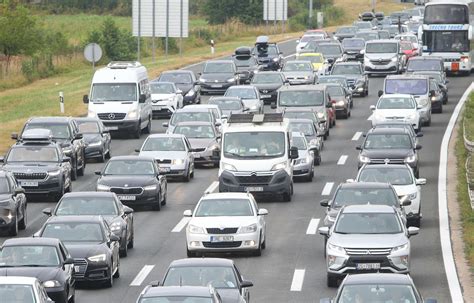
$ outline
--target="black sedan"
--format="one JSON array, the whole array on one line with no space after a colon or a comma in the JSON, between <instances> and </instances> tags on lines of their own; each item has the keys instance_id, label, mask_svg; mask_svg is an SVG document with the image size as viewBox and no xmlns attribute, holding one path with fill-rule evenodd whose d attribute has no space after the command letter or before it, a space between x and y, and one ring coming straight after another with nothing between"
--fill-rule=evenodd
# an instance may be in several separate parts
<instances>
[{"instance_id":1,"label":"black sedan","mask_svg":"<svg viewBox=\"0 0 474 303\"><path fill-rule=\"evenodd\" d=\"M111 157L111 138L109 130L105 127L101 120L97 118L75 118L79 128L79 130L83 135L83 139L85 142L85 155L86 159L97 159L101 162L105 162L105 159Z\"/></svg>"},{"instance_id":2,"label":"black sedan","mask_svg":"<svg viewBox=\"0 0 474 303\"><path fill-rule=\"evenodd\" d=\"M178 89L182 91L183 95L183 99L184 105L193 104L197 104L201 103L200 85L196 85L196 78L193 72L189 70L170 70L162 73L154 82L171 82L175 84Z\"/></svg>"},{"instance_id":3,"label":"black sedan","mask_svg":"<svg viewBox=\"0 0 474 303\"><path fill-rule=\"evenodd\" d=\"M1 247L0 256L0 276L17 276L36 277L43 285L49 297L57 303L61 303L74 302L75 292L74 262L65 246L60 240L52 238L18 238L6 240Z\"/></svg>"},{"instance_id":4,"label":"black sedan","mask_svg":"<svg viewBox=\"0 0 474 303\"><path fill-rule=\"evenodd\" d=\"M284 85L285 81L285 78L281 72L273 71L268 71L264 72L260 72L255 74L250 84L254 86L259 90L261 99L266 105L272 102L276 102L277 96L277 91L280 87Z\"/></svg>"},{"instance_id":5,"label":"black sedan","mask_svg":"<svg viewBox=\"0 0 474 303\"><path fill-rule=\"evenodd\" d=\"M25 229L27 218L26 212L27 202L24 189L18 186L17 182L11 173L6 171L0 171L0 225L3 230L7 230L10 236L16 236L19 229Z\"/></svg>"},{"instance_id":6,"label":"black sedan","mask_svg":"<svg viewBox=\"0 0 474 303\"><path fill-rule=\"evenodd\" d=\"M238 85L240 83L240 79L238 73L237 67L233 60L215 60L206 62L203 71L200 75L199 82L201 89L201 94L210 93L223 93L230 87L234 85Z\"/></svg>"},{"instance_id":7,"label":"black sedan","mask_svg":"<svg viewBox=\"0 0 474 303\"><path fill-rule=\"evenodd\" d=\"M111 159L102 171L97 171L96 174L100 176L97 182L97 191L108 191L116 193L119 199L125 204L133 207L147 205L151 205L154 210L161 211L161 206L166 204L167 190L167 181L166 176L161 173L155 159L151 157L139 156L118 156Z\"/></svg>"},{"instance_id":8,"label":"black sedan","mask_svg":"<svg viewBox=\"0 0 474 303\"><path fill-rule=\"evenodd\" d=\"M40 230L35 236L60 239L63 242L69 252L74 259L74 276L76 281L97 282L103 282L106 287L113 287L113 278L118 278L120 275L119 242L120 238L112 233L105 219L99 216L55 216L48 219Z\"/></svg>"},{"instance_id":9,"label":"black sedan","mask_svg":"<svg viewBox=\"0 0 474 303\"><path fill-rule=\"evenodd\" d=\"M49 216L101 216L106 219L113 233L120 238L120 257L127 257L129 247L133 249L134 242L133 209L123 205L115 193L105 192L75 192L64 195L53 210L50 208L43 209L43 213Z\"/></svg>"}]
</instances>

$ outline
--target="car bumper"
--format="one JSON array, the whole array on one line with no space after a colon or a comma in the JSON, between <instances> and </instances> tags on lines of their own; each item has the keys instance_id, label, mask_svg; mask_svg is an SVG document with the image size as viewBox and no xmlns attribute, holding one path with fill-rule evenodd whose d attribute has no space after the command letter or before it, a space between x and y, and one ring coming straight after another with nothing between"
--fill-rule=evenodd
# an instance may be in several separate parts
<instances>
[{"instance_id":1,"label":"car bumper","mask_svg":"<svg viewBox=\"0 0 474 303\"><path fill-rule=\"evenodd\" d=\"M60 178L57 178L53 179L49 179L45 181L31 180L27 180L28 182L32 181L34 182L38 182L38 186L29 186L21 185L22 181L27 181L25 180L18 180L18 183L24 188L25 192L25 194L57 194L61 192L63 184L62 183L59 179Z\"/></svg>"},{"instance_id":2,"label":"car bumper","mask_svg":"<svg viewBox=\"0 0 474 303\"><path fill-rule=\"evenodd\" d=\"M313 165L313 163L304 163L306 164L302 164L294 165L293 170L293 178L303 177L307 177L311 174Z\"/></svg>"},{"instance_id":3,"label":"car bumper","mask_svg":"<svg viewBox=\"0 0 474 303\"><path fill-rule=\"evenodd\" d=\"M355 274L375 272L391 273L406 274L410 272L409 267L397 267L393 262L394 258L399 258L399 256L390 256L392 257L382 256L363 255L359 256L353 256L345 257L346 259L341 267L337 269L328 268L327 272L334 276L338 276L342 277L348 274ZM358 270L357 265L362 263L376 263L380 264L380 269L369 270L359 269Z\"/></svg>"},{"instance_id":4,"label":"car bumper","mask_svg":"<svg viewBox=\"0 0 474 303\"><path fill-rule=\"evenodd\" d=\"M106 127L111 131L118 131L122 130L131 131L136 130L140 127L139 122L139 120L117 120L111 121L101 120Z\"/></svg>"},{"instance_id":5,"label":"car bumper","mask_svg":"<svg viewBox=\"0 0 474 303\"><path fill-rule=\"evenodd\" d=\"M187 175L187 163L181 165L163 164L160 163L160 172L168 177L183 177Z\"/></svg>"},{"instance_id":6,"label":"car bumper","mask_svg":"<svg viewBox=\"0 0 474 303\"><path fill-rule=\"evenodd\" d=\"M208 234L195 234L187 233L187 242L188 250L197 252L201 251L202 252L208 251L217 252L240 251L254 250L258 249L259 245L259 232L253 232L255 233L241 234L230 234L226 235L218 234L220 235ZM217 242L211 240L215 237L222 237L220 236L228 237L232 237L233 241Z\"/></svg>"},{"instance_id":7,"label":"car bumper","mask_svg":"<svg viewBox=\"0 0 474 303\"><path fill-rule=\"evenodd\" d=\"M290 176L283 169L269 175L267 173L263 176L251 176L250 173L240 174L236 175L228 171L223 171L219 178L219 192L251 192L255 195L278 194L283 194L288 192L292 181Z\"/></svg>"},{"instance_id":8,"label":"car bumper","mask_svg":"<svg viewBox=\"0 0 474 303\"><path fill-rule=\"evenodd\" d=\"M101 157L104 151L103 145L102 144L98 146L86 146L85 151L85 158L88 159Z\"/></svg>"},{"instance_id":9,"label":"car bumper","mask_svg":"<svg viewBox=\"0 0 474 303\"><path fill-rule=\"evenodd\" d=\"M224 93L228 88L232 86L236 85L238 84L234 82L230 83L226 82L227 83L218 82L220 83L204 83L200 82L201 92L207 92Z\"/></svg>"},{"instance_id":10,"label":"car bumper","mask_svg":"<svg viewBox=\"0 0 474 303\"><path fill-rule=\"evenodd\" d=\"M126 205L131 207L135 206L152 205L156 203L160 203L157 200L160 190L158 187L157 189L151 190L143 190L141 194L126 193L120 192L116 192L116 194L121 202Z\"/></svg>"},{"instance_id":11,"label":"car bumper","mask_svg":"<svg viewBox=\"0 0 474 303\"><path fill-rule=\"evenodd\" d=\"M394 64L388 63L390 64L377 65L365 62L364 70L369 73L374 74L394 74L398 73L398 69L397 64L393 63Z\"/></svg>"},{"instance_id":12,"label":"car bumper","mask_svg":"<svg viewBox=\"0 0 474 303\"><path fill-rule=\"evenodd\" d=\"M85 271L82 271L82 270L78 272L76 271L74 276L76 281L81 282L107 281L109 278L110 269L108 265L106 264L97 264L97 265L90 262L88 262L86 266Z\"/></svg>"}]
</instances>

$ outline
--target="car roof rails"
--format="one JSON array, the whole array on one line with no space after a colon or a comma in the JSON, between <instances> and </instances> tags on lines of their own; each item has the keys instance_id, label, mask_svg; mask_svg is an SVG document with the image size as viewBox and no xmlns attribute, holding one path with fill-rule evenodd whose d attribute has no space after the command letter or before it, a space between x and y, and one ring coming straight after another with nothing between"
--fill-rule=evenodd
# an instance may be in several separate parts
<instances>
[{"instance_id":1,"label":"car roof rails","mask_svg":"<svg viewBox=\"0 0 474 303\"><path fill-rule=\"evenodd\" d=\"M283 122L283 113L276 113L256 114L249 113L245 114L231 114L227 121L228 124L235 123L249 123L258 124L272 122Z\"/></svg>"}]
</instances>

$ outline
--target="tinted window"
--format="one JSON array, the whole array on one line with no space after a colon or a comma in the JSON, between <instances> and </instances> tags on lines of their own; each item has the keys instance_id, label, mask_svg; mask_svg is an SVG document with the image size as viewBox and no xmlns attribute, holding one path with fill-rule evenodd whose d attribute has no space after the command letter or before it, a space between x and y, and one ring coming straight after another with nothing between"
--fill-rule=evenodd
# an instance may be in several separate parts
<instances>
[{"instance_id":1,"label":"tinted window","mask_svg":"<svg viewBox=\"0 0 474 303\"><path fill-rule=\"evenodd\" d=\"M151 175L155 174L153 163L151 161L135 160L113 160L109 161L104 171L104 175Z\"/></svg>"},{"instance_id":2,"label":"tinted window","mask_svg":"<svg viewBox=\"0 0 474 303\"><path fill-rule=\"evenodd\" d=\"M234 272L231 267L205 266L181 266L170 268L163 282L163 286L206 286L211 285L217 288L230 289L234 289L238 287Z\"/></svg>"},{"instance_id":3,"label":"tinted window","mask_svg":"<svg viewBox=\"0 0 474 303\"><path fill-rule=\"evenodd\" d=\"M31 147L23 146L21 147L15 147L11 149L9 153L7 158L7 162L58 162L59 157L57 149L53 147Z\"/></svg>"},{"instance_id":4,"label":"tinted window","mask_svg":"<svg viewBox=\"0 0 474 303\"><path fill-rule=\"evenodd\" d=\"M391 234L400 233L403 231L399 221L394 213L344 213L339 216L334 229L335 233L354 234Z\"/></svg>"},{"instance_id":5,"label":"tinted window","mask_svg":"<svg viewBox=\"0 0 474 303\"><path fill-rule=\"evenodd\" d=\"M428 84L426 79L386 79L385 84L385 92L389 94L403 94L422 95L426 94L428 90Z\"/></svg>"},{"instance_id":6,"label":"tinted window","mask_svg":"<svg viewBox=\"0 0 474 303\"><path fill-rule=\"evenodd\" d=\"M279 94L279 106L286 107L311 106L322 106L324 103L324 96L323 91L315 90L306 90L304 91L281 91Z\"/></svg>"},{"instance_id":7,"label":"tinted window","mask_svg":"<svg viewBox=\"0 0 474 303\"><path fill-rule=\"evenodd\" d=\"M388 165L390 167L384 168L368 168L361 170L359 175L358 180L364 182L374 182L389 183L393 185L408 185L413 184L413 179L411 174L408 168L392 168Z\"/></svg>"},{"instance_id":8,"label":"tinted window","mask_svg":"<svg viewBox=\"0 0 474 303\"><path fill-rule=\"evenodd\" d=\"M114 216L119 214L114 197L70 197L63 197L60 202L55 211L55 214L59 216L72 215L114 215Z\"/></svg>"},{"instance_id":9,"label":"tinted window","mask_svg":"<svg viewBox=\"0 0 474 303\"><path fill-rule=\"evenodd\" d=\"M185 147L182 139L180 138L151 138L147 139L142 149L142 151L184 151Z\"/></svg>"},{"instance_id":10,"label":"tinted window","mask_svg":"<svg viewBox=\"0 0 474 303\"><path fill-rule=\"evenodd\" d=\"M399 202L397 197L391 188L340 188L336 193L331 206L337 208L346 205L351 205L370 204L381 205L398 206Z\"/></svg>"},{"instance_id":11,"label":"tinted window","mask_svg":"<svg viewBox=\"0 0 474 303\"><path fill-rule=\"evenodd\" d=\"M6 246L1 250L0 255L0 267L4 266L8 266L12 267L17 266L30 266L34 265L43 266L48 266L55 267L60 265L60 259L57 250L55 246L50 246L24 245L22 246L18 245L13 246Z\"/></svg>"},{"instance_id":12,"label":"tinted window","mask_svg":"<svg viewBox=\"0 0 474 303\"><path fill-rule=\"evenodd\" d=\"M253 216L254 214L250 201L246 199L203 199L199 204L194 216L199 217L226 216Z\"/></svg>"},{"instance_id":13,"label":"tinted window","mask_svg":"<svg viewBox=\"0 0 474 303\"><path fill-rule=\"evenodd\" d=\"M412 142L408 134L369 134L365 142L364 147L366 149L412 149Z\"/></svg>"},{"instance_id":14,"label":"tinted window","mask_svg":"<svg viewBox=\"0 0 474 303\"><path fill-rule=\"evenodd\" d=\"M398 53L398 45L395 43L368 43L366 46L366 53Z\"/></svg>"},{"instance_id":15,"label":"tinted window","mask_svg":"<svg viewBox=\"0 0 474 303\"><path fill-rule=\"evenodd\" d=\"M59 239L64 242L103 242L105 239L100 225L96 223L80 223L72 222L70 223L50 223L46 224L42 233L41 237L55 238Z\"/></svg>"}]
</instances>

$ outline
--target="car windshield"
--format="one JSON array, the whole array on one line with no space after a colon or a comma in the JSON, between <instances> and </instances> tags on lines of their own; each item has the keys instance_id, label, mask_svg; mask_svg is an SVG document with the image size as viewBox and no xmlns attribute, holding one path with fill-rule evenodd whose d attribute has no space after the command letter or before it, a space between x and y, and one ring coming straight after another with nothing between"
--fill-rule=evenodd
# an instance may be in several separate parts
<instances>
[{"instance_id":1,"label":"car windshield","mask_svg":"<svg viewBox=\"0 0 474 303\"><path fill-rule=\"evenodd\" d=\"M112 160L108 162L108 163L104 171L104 175L154 175L155 173L154 167L152 161L136 160Z\"/></svg>"},{"instance_id":2,"label":"car windshield","mask_svg":"<svg viewBox=\"0 0 474 303\"><path fill-rule=\"evenodd\" d=\"M290 122L289 127L291 132L300 132L304 134L306 136L313 136L317 135L315 133L314 125L313 123L297 122Z\"/></svg>"},{"instance_id":3,"label":"car windshield","mask_svg":"<svg viewBox=\"0 0 474 303\"><path fill-rule=\"evenodd\" d=\"M307 55L303 55L298 57L298 60L311 62L312 63L323 63L324 61L323 57L320 55L310 55L312 56Z\"/></svg>"},{"instance_id":4,"label":"car windshield","mask_svg":"<svg viewBox=\"0 0 474 303\"><path fill-rule=\"evenodd\" d=\"M287 62L284 66L282 70L284 72L290 72L309 71L313 71L311 64L300 62Z\"/></svg>"},{"instance_id":5,"label":"car windshield","mask_svg":"<svg viewBox=\"0 0 474 303\"><path fill-rule=\"evenodd\" d=\"M59 155L57 149L53 147L33 146L19 146L11 149L7 157L7 162L59 162Z\"/></svg>"},{"instance_id":6,"label":"car windshield","mask_svg":"<svg viewBox=\"0 0 474 303\"><path fill-rule=\"evenodd\" d=\"M268 84L272 83L279 84L283 84L282 76L278 73L279 74L272 74L258 73L256 74L255 74L252 80L252 83L259 84Z\"/></svg>"},{"instance_id":7,"label":"car windshield","mask_svg":"<svg viewBox=\"0 0 474 303\"><path fill-rule=\"evenodd\" d=\"M104 242L105 240L100 224L96 223L78 222L71 222L67 223L46 223L41 235L40 237L55 238L59 239L64 242Z\"/></svg>"},{"instance_id":8,"label":"car windshield","mask_svg":"<svg viewBox=\"0 0 474 303\"><path fill-rule=\"evenodd\" d=\"M225 100L213 101L215 100L211 101L210 100L209 104L216 104L222 110L241 110L243 107L241 102L236 100Z\"/></svg>"},{"instance_id":9,"label":"car windshield","mask_svg":"<svg viewBox=\"0 0 474 303\"><path fill-rule=\"evenodd\" d=\"M235 71L233 64L226 62L209 62L205 65L204 69L204 73L234 73Z\"/></svg>"},{"instance_id":10,"label":"car windshield","mask_svg":"<svg viewBox=\"0 0 474 303\"><path fill-rule=\"evenodd\" d=\"M344 39L342 42L343 47L346 48L354 48L361 49L365 47L365 41L362 39Z\"/></svg>"},{"instance_id":11,"label":"car windshield","mask_svg":"<svg viewBox=\"0 0 474 303\"><path fill-rule=\"evenodd\" d=\"M332 203L330 207L337 208L347 205L355 205L372 204L378 205L399 206L399 201L396 195L391 188L340 188L336 193Z\"/></svg>"},{"instance_id":12,"label":"car windshield","mask_svg":"<svg viewBox=\"0 0 474 303\"><path fill-rule=\"evenodd\" d=\"M96 215L111 216L115 216L119 215L119 211L117 207L116 202L114 198L110 196L106 197L102 196L89 196L91 197L84 196L80 197L70 196L63 196L63 197L58 205L55 210L55 215L59 216L78 215Z\"/></svg>"},{"instance_id":13,"label":"car windshield","mask_svg":"<svg viewBox=\"0 0 474 303\"><path fill-rule=\"evenodd\" d=\"M374 182L389 183L393 185L408 185L413 184L413 180L412 175L409 168L393 168L387 165L387 167L379 168L370 168L362 169L359 174L358 181L365 182Z\"/></svg>"},{"instance_id":14,"label":"car windshield","mask_svg":"<svg viewBox=\"0 0 474 303\"><path fill-rule=\"evenodd\" d=\"M331 97L338 96L345 96L345 92L343 87L337 86L328 86L328 90L329 94Z\"/></svg>"},{"instance_id":15,"label":"car windshield","mask_svg":"<svg viewBox=\"0 0 474 303\"><path fill-rule=\"evenodd\" d=\"M7 300L4 302L11 302L32 303L37 303L32 285L22 284L14 284L6 283L0 285L0 298Z\"/></svg>"},{"instance_id":16,"label":"car windshield","mask_svg":"<svg viewBox=\"0 0 474 303\"><path fill-rule=\"evenodd\" d=\"M318 83L322 84L327 83L336 83L342 85L343 87L347 87L347 83L345 78L335 77L322 77L318 78Z\"/></svg>"},{"instance_id":17,"label":"car windshield","mask_svg":"<svg viewBox=\"0 0 474 303\"><path fill-rule=\"evenodd\" d=\"M427 93L428 89L428 81L425 79L413 79L407 78L409 79L386 79L385 84L385 93L390 94L404 94L419 95L423 95Z\"/></svg>"},{"instance_id":18,"label":"car windshield","mask_svg":"<svg viewBox=\"0 0 474 303\"><path fill-rule=\"evenodd\" d=\"M232 87L225 92L224 96L229 97L238 97L242 99L256 99L257 97L256 92L254 88L234 87L236 88Z\"/></svg>"},{"instance_id":19,"label":"car windshield","mask_svg":"<svg viewBox=\"0 0 474 303\"><path fill-rule=\"evenodd\" d=\"M355 75L360 75L362 74L362 70L360 66L359 65L345 64L336 64L333 68L331 72L334 75L348 75L346 74Z\"/></svg>"},{"instance_id":20,"label":"car windshield","mask_svg":"<svg viewBox=\"0 0 474 303\"><path fill-rule=\"evenodd\" d=\"M215 288L220 289L237 289L238 286L234 272L232 267L212 266L194 266L184 266L170 267L163 282L163 286L207 286L211 285Z\"/></svg>"},{"instance_id":21,"label":"car windshield","mask_svg":"<svg viewBox=\"0 0 474 303\"><path fill-rule=\"evenodd\" d=\"M0 194L5 194L10 193L10 188L9 184L8 179L4 177L0 177Z\"/></svg>"},{"instance_id":22,"label":"car windshield","mask_svg":"<svg viewBox=\"0 0 474 303\"><path fill-rule=\"evenodd\" d=\"M294 136L291 141L291 146L294 146L298 148L298 150L306 150L307 148L307 146L306 141L304 137L298 137Z\"/></svg>"},{"instance_id":23,"label":"car windshield","mask_svg":"<svg viewBox=\"0 0 474 303\"><path fill-rule=\"evenodd\" d=\"M171 125L175 125L181 122L211 122L212 120L211 113L209 112L175 112L172 116L170 123Z\"/></svg>"},{"instance_id":24,"label":"car windshield","mask_svg":"<svg viewBox=\"0 0 474 303\"><path fill-rule=\"evenodd\" d=\"M162 295L164 296L150 296L144 297L139 300L139 303L212 303L214 302L212 298L210 297L203 297L188 295L184 296L176 295L171 296L171 295L165 296L167 295Z\"/></svg>"},{"instance_id":25,"label":"car windshield","mask_svg":"<svg viewBox=\"0 0 474 303\"><path fill-rule=\"evenodd\" d=\"M257 65L256 59L252 56L237 56L233 58L234 62L235 63L237 67L248 67Z\"/></svg>"},{"instance_id":26,"label":"car windshield","mask_svg":"<svg viewBox=\"0 0 474 303\"><path fill-rule=\"evenodd\" d=\"M455 53L470 52L470 44L468 32L467 30L463 31L428 31L423 34L423 43L426 47L426 52L457 52Z\"/></svg>"},{"instance_id":27,"label":"car windshield","mask_svg":"<svg viewBox=\"0 0 474 303\"><path fill-rule=\"evenodd\" d=\"M366 53L394 53L394 54L398 53L398 47L397 43L383 43L378 42L374 43L368 43L366 46Z\"/></svg>"},{"instance_id":28,"label":"car windshield","mask_svg":"<svg viewBox=\"0 0 474 303\"><path fill-rule=\"evenodd\" d=\"M213 127L209 125L177 125L173 132L175 134L181 134L187 137L188 138L213 138L215 137L215 133Z\"/></svg>"},{"instance_id":29,"label":"car windshield","mask_svg":"<svg viewBox=\"0 0 474 303\"><path fill-rule=\"evenodd\" d=\"M415 102L413 99L405 97L383 97L378 101L377 108L380 109L415 109L416 107Z\"/></svg>"},{"instance_id":30,"label":"car windshield","mask_svg":"<svg viewBox=\"0 0 474 303\"><path fill-rule=\"evenodd\" d=\"M170 83L152 83L154 82L150 83L150 89L152 94L171 94L175 93L174 85Z\"/></svg>"},{"instance_id":31,"label":"car windshield","mask_svg":"<svg viewBox=\"0 0 474 303\"><path fill-rule=\"evenodd\" d=\"M395 234L403 232L402 228L396 214L394 213L378 213L373 212L369 213L344 213L340 214L335 224L334 232L345 234Z\"/></svg>"},{"instance_id":32,"label":"car windshield","mask_svg":"<svg viewBox=\"0 0 474 303\"><path fill-rule=\"evenodd\" d=\"M190 84L192 83L192 79L191 75L184 73L165 73L160 76L159 80L165 82L171 82L177 84Z\"/></svg>"},{"instance_id":33,"label":"car windshield","mask_svg":"<svg viewBox=\"0 0 474 303\"><path fill-rule=\"evenodd\" d=\"M26 130L37 129L46 129L50 130L53 136L53 139L66 139L70 138L70 133L69 129L68 124L62 124L40 123L27 123L23 131L24 133Z\"/></svg>"},{"instance_id":34,"label":"car windshield","mask_svg":"<svg viewBox=\"0 0 474 303\"><path fill-rule=\"evenodd\" d=\"M83 121L85 122L78 121L78 124L79 132L85 134L98 134L100 131L98 122L90 121Z\"/></svg>"},{"instance_id":35,"label":"car windshield","mask_svg":"<svg viewBox=\"0 0 474 303\"><path fill-rule=\"evenodd\" d=\"M294 119L308 119L313 121L314 122L318 122L317 116L313 113L315 112L300 112L286 111L284 112L284 116L285 118Z\"/></svg>"},{"instance_id":36,"label":"car windshield","mask_svg":"<svg viewBox=\"0 0 474 303\"><path fill-rule=\"evenodd\" d=\"M408 41L402 43L400 43L400 46L402 51L406 51L413 50L413 48L414 48L412 43Z\"/></svg>"},{"instance_id":37,"label":"car windshield","mask_svg":"<svg viewBox=\"0 0 474 303\"><path fill-rule=\"evenodd\" d=\"M336 35L339 34L352 34L356 33L357 29L357 27L341 27L336 30Z\"/></svg>"},{"instance_id":38,"label":"car windshield","mask_svg":"<svg viewBox=\"0 0 474 303\"><path fill-rule=\"evenodd\" d=\"M93 102L110 102L117 101L115 102L133 101L137 101L137 85L134 83L94 83L92 87L91 100Z\"/></svg>"},{"instance_id":39,"label":"car windshield","mask_svg":"<svg viewBox=\"0 0 474 303\"><path fill-rule=\"evenodd\" d=\"M410 71L443 71L443 68L441 63L437 60L409 60L408 63L407 70Z\"/></svg>"},{"instance_id":40,"label":"car windshield","mask_svg":"<svg viewBox=\"0 0 474 303\"><path fill-rule=\"evenodd\" d=\"M280 157L284 155L286 151L285 136L284 132L229 132L224 135L224 156L231 158L271 158Z\"/></svg>"},{"instance_id":41,"label":"car windshield","mask_svg":"<svg viewBox=\"0 0 474 303\"><path fill-rule=\"evenodd\" d=\"M162 138L148 138L144 144L142 151L185 151L185 146L182 138L168 138L164 137Z\"/></svg>"},{"instance_id":42,"label":"car windshield","mask_svg":"<svg viewBox=\"0 0 474 303\"><path fill-rule=\"evenodd\" d=\"M280 107L294 107L315 106L320 106L324 105L324 96L322 91L316 90L304 90L300 91L280 91L278 101Z\"/></svg>"},{"instance_id":43,"label":"car windshield","mask_svg":"<svg viewBox=\"0 0 474 303\"><path fill-rule=\"evenodd\" d=\"M378 39L379 37L378 33L376 32L359 32L354 36L357 38L361 38L365 40L365 41L374 40Z\"/></svg>"},{"instance_id":44,"label":"car windshield","mask_svg":"<svg viewBox=\"0 0 474 303\"><path fill-rule=\"evenodd\" d=\"M195 212L194 217L204 217L227 216L253 216L254 214L251 203L248 199L203 199L199 204Z\"/></svg>"},{"instance_id":45,"label":"car windshield","mask_svg":"<svg viewBox=\"0 0 474 303\"><path fill-rule=\"evenodd\" d=\"M278 50L276 46L271 44L257 44L257 46L252 49L252 54L259 56L259 57L264 56L274 56L278 55Z\"/></svg>"},{"instance_id":46,"label":"car windshield","mask_svg":"<svg viewBox=\"0 0 474 303\"><path fill-rule=\"evenodd\" d=\"M366 29L370 29L372 28L372 24L369 22L355 22L354 25L355 26L360 30Z\"/></svg>"},{"instance_id":47,"label":"car windshield","mask_svg":"<svg viewBox=\"0 0 474 303\"><path fill-rule=\"evenodd\" d=\"M5 246L0 252L0 267L40 266L51 267L56 267L60 265L60 259L57 250L55 246L37 245L14 245L10 246Z\"/></svg>"},{"instance_id":48,"label":"car windshield","mask_svg":"<svg viewBox=\"0 0 474 303\"><path fill-rule=\"evenodd\" d=\"M369 134L366 139L364 146L364 149L412 149L412 141L408 134Z\"/></svg>"},{"instance_id":49,"label":"car windshield","mask_svg":"<svg viewBox=\"0 0 474 303\"><path fill-rule=\"evenodd\" d=\"M318 46L318 48L319 52L323 54L323 56L329 56L340 55L342 54L342 50L340 46L338 45L326 45L322 44Z\"/></svg>"},{"instance_id":50,"label":"car windshield","mask_svg":"<svg viewBox=\"0 0 474 303\"><path fill-rule=\"evenodd\" d=\"M340 298L339 303L368 302L372 302L389 303L393 302L414 303L420 302L415 294L413 287L411 285L383 284L372 284L368 283L364 284L358 284L344 285L339 297Z\"/></svg>"}]
</instances>

